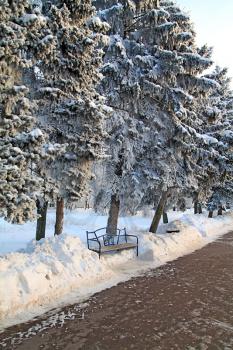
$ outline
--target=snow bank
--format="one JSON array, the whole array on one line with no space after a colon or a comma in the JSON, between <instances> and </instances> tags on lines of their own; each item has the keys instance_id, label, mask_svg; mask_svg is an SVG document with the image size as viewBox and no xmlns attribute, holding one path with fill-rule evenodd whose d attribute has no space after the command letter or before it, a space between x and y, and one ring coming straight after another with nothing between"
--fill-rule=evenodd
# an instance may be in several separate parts
<instances>
[{"instance_id":1,"label":"snow bank","mask_svg":"<svg viewBox=\"0 0 233 350\"><path fill-rule=\"evenodd\" d=\"M219 236L233 229L233 213L228 213L223 216L208 220L205 215L199 215L183 214L181 218L168 224L180 229L180 233L165 233L168 225L160 225L159 234L155 235L147 232L139 232L139 258L136 259L134 251L124 251L120 253L102 256L100 261L97 254L88 250L85 243L78 237L63 235L59 237L50 237L38 242L33 241L29 242L26 248L20 252L9 253L0 257L0 316L1 328L30 318L61 304L61 300L65 303L74 302L104 288L112 286L120 281L125 280L144 271L149 268L156 267L202 247ZM131 234L137 231L135 227Z\"/></svg>"},{"instance_id":2,"label":"snow bank","mask_svg":"<svg viewBox=\"0 0 233 350\"><path fill-rule=\"evenodd\" d=\"M43 240L38 243L34 241L28 244L25 252L19 253L12 253L2 257L0 260L0 318L4 318L8 315L14 313L37 306L42 304L46 304L75 288L78 288L84 281L87 285L99 276L104 274L108 278L109 273L99 261L97 254L94 254L87 249L78 237L64 236L60 237L56 237Z\"/></svg>"},{"instance_id":3,"label":"snow bank","mask_svg":"<svg viewBox=\"0 0 233 350\"><path fill-rule=\"evenodd\" d=\"M140 258L145 260L150 259L157 266L191 253L196 250L215 240L220 236L228 232L233 229L233 213L229 213L221 217L217 217L212 220L203 215L183 215L182 220L178 220L174 221L167 226L163 225L160 226L160 234L155 235L151 233L144 234L141 244L142 245ZM169 226L175 229L179 229L181 231L177 233L163 233Z\"/></svg>"}]
</instances>

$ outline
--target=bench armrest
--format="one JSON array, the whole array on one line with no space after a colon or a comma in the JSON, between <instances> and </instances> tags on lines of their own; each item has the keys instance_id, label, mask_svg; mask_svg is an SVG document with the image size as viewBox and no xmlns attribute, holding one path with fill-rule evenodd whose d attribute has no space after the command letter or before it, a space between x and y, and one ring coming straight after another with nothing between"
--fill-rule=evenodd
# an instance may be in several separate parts
<instances>
[{"instance_id":1,"label":"bench armrest","mask_svg":"<svg viewBox=\"0 0 233 350\"><path fill-rule=\"evenodd\" d=\"M99 253L101 250L101 244L98 239L94 238L88 238L87 242L88 248L89 249L96 249L94 248L98 249ZM91 241L92 242L97 243L97 247L90 246Z\"/></svg>"},{"instance_id":2,"label":"bench armrest","mask_svg":"<svg viewBox=\"0 0 233 350\"><path fill-rule=\"evenodd\" d=\"M137 244L138 246L138 237L136 235L126 234L127 237L132 237L136 239Z\"/></svg>"}]
</instances>

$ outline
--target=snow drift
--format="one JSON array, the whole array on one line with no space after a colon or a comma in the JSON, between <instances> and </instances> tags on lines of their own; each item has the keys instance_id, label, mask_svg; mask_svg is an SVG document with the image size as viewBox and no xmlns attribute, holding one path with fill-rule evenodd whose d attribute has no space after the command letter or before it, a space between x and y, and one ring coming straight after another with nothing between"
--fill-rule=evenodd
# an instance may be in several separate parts
<instances>
[{"instance_id":1,"label":"snow drift","mask_svg":"<svg viewBox=\"0 0 233 350\"><path fill-rule=\"evenodd\" d=\"M233 213L228 213L223 216L212 219L208 219L203 215L182 214L181 220L176 220L169 224L180 229L179 233L168 234L164 232L167 225L160 225L159 234L155 235L147 232L139 232L139 258L137 259L134 251L129 251L101 256L100 261L97 254L88 250L85 243L78 237L66 235L48 238L39 242L31 241L23 251L6 254L0 258L0 315L1 327L5 327L11 324L23 321L61 304L62 299L65 303L77 301L101 289L112 286L120 281L125 280L144 271L149 268L153 268L191 252L202 247L219 236L233 229Z\"/></svg>"}]
</instances>

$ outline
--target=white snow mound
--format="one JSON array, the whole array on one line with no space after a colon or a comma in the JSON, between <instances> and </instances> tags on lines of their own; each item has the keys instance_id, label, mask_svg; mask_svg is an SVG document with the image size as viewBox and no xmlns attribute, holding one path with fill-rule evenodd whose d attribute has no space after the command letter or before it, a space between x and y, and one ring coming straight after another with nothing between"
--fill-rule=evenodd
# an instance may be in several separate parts
<instances>
[{"instance_id":1,"label":"white snow mound","mask_svg":"<svg viewBox=\"0 0 233 350\"><path fill-rule=\"evenodd\" d=\"M136 258L134 250L102 256L100 261L97 254L88 250L86 245L77 237L65 235L43 239L39 242L31 241L24 250L0 256L0 324L0 328L27 319L25 316L28 311L28 319L32 317L32 310L35 315L59 305L59 300L66 296L66 303L70 303L69 293L76 293L77 299L81 296L83 297L136 275L149 268L154 268L200 248L233 229L233 212L209 220L205 215L197 215L183 214L180 220L176 220L168 225L161 224L157 235L141 231L136 233L137 229L131 230L131 234L137 234L139 238L139 258ZM170 224L181 231L176 233L165 233ZM19 315L24 314L23 318ZM14 322L11 320L16 317Z\"/></svg>"},{"instance_id":2,"label":"white snow mound","mask_svg":"<svg viewBox=\"0 0 233 350\"><path fill-rule=\"evenodd\" d=\"M4 318L7 314L43 304L49 303L52 298L55 299L74 288L78 288L81 283L90 281L104 273L106 275L106 271L98 258L98 255L88 250L78 237L64 236L45 239L39 242L33 241L29 243L25 251L21 253L12 253L0 258L0 279L3 283L0 284L0 318Z\"/></svg>"}]
</instances>

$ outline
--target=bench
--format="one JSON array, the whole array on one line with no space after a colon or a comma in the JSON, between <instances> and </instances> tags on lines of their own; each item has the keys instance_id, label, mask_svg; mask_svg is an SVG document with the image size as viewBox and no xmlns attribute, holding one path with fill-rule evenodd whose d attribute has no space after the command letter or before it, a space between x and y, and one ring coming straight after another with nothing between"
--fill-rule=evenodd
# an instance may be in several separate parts
<instances>
[{"instance_id":1,"label":"bench","mask_svg":"<svg viewBox=\"0 0 233 350\"><path fill-rule=\"evenodd\" d=\"M178 233L181 231L178 229L167 229L166 232L169 233Z\"/></svg>"},{"instance_id":2,"label":"bench","mask_svg":"<svg viewBox=\"0 0 233 350\"><path fill-rule=\"evenodd\" d=\"M126 228L121 229L117 229L117 235L111 235L107 233L106 228L101 228L92 232L86 231L87 239L87 243L88 249L93 251L99 254L100 259L101 254L115 251L119 251L127 249L135 249L138 257L138 237L134 235L130 235L126 233Z\"/></svg>"}]
</instances>

